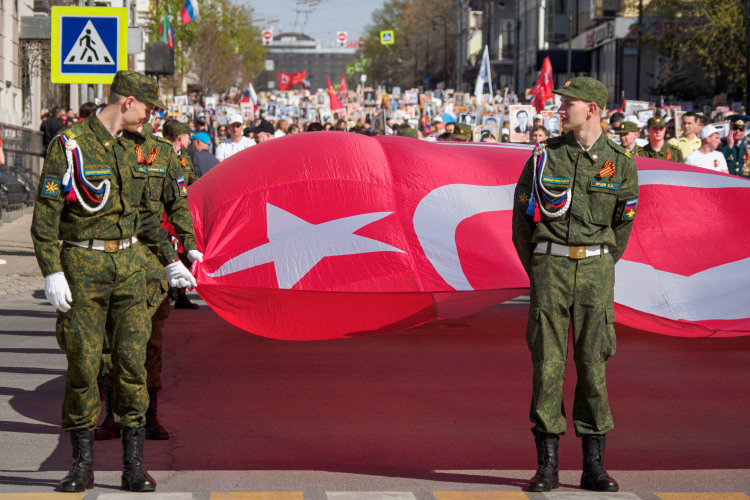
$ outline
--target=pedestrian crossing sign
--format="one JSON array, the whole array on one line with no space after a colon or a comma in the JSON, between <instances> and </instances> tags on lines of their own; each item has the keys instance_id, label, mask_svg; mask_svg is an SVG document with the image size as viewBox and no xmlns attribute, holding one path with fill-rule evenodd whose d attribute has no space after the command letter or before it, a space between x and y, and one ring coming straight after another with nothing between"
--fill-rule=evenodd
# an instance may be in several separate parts
<instances>
[{"instance_id":1,"label":"pedestrian crossing sign","mask_svg":"<svg viewBox=\"0 0 750 500\"><path fill-rule=\"evenodd\" d=\"M383 30L385 31L380 31L380 41L382 45L389 45L394 44L394 31L392 30Z\"/></svg>"},{"instance_id":2,"label":"pedestrian crossing sign","mask_svg":"<svg viewBox=\"0 0 750 500\"><path fill-rule=\"evenodd\" d=\"M65 83L110 84L117 71L127 69L127 8L91 7L66 7L58 6L51 9L51 82L56 83Z\"/></svg>"}]
</instances>

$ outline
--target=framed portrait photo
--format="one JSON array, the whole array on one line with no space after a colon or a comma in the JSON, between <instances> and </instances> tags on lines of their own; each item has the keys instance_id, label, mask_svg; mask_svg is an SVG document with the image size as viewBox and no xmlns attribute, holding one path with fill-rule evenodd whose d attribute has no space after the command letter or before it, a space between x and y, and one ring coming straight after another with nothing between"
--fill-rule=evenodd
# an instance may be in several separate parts
<instances>
[{"instance_id":1,"label":"framed portrait photo","mask_svg":"<svg viewBox=\"0 0 750 500\"><path fill-rule=\"evenodd\" d=\"M533 128L533 117L535 113L534 107L530 105L511 105L509 108L510 122L509 126L510 134L510 142L529 142L531 129Z\"/></svg>"}]
</instances>

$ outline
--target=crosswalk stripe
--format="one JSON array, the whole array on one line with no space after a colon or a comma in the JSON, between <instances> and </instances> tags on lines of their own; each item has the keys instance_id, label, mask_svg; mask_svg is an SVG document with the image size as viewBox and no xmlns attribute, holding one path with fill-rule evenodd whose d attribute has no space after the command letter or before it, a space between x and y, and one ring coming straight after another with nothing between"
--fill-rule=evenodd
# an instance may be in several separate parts
<instances>
[{"instance_id":1,"label":"crosswalk stripe","mask_svg":"<svg viewBox=\"0 0 750 500\"><path fill-rule=\"evenodd\" d=\"M303 492L217 492L211 494L210 499L213 500L303 500Z\"/></svg>"},{"instance_id":2,"label":"crosswalk stripe","mask_svg":"<svg viewBox=\"0 0 750 500\"><path fill-rule=\"evenodd\" d=\"M720 492L695 492L691 493L653 493L662 500L750 500L750 496L744 493L738 492L728 492L724 493Z\"/></svg>"},{"instance_id":3,"label":"crosswalk stripe","mask_svg":"<svg viewBox=\"0 0 750 500\"><path fill-rule=\"evenodd\" d=\"M434 494L436 500L523 500L528 498L523 492L494 492L472 491L437 491L432 493Z\"/></svg>"},{"instance_id":4,"label":"crosswalk stripe","mask_svg":"<svg viewBox=\"0 0 750 500\"><path fill-rule=\"evenodd\" d=\"M86 493L73 493L52 492L48 493L0 493L0 500L83 500Z\"/></svg>"},{"instance_id":5,"label":"crosswalk stripe","mask_svg":"<svg viewBox=\"0 0 750 500\"><path fill-rule=\"evenodd\" d=\"M416 498L412 492L326 492L328 500L416 500Z\"/></svg>"},{"instance_id":6,"label":"crosswalk stripe","mask_svg":"<svg viewBox=\"0 0 750 500\"><path fill-rule=\"evenodd\" d=\"M571 492L560 492L544 493L544 497L550 500L642 500L639 496L633 493L599 493L591 491L575 491Z\"/></svg>"},{"instance_id":7,"label":"crosswalk stripe","mask_svg":"<svg viewBox=\"0 0 750 500\"><path fill-rule=\"evenodd\" d=\"M148 493L148 500L193 500L193 492L168 492L162 493L157 492L153 493ZM96 498L99 500L132 500L136 496L140 497L143 493L105 493L101 494Z\"/></svg>"}]
</instances>

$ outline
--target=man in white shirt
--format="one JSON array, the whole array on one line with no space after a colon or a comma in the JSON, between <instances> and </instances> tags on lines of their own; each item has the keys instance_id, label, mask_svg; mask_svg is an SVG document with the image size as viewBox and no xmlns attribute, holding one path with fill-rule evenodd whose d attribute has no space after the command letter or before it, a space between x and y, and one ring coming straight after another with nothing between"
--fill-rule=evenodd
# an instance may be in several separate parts
<instances>
[{"instance_id":1,"label":"man in white shirt","mask_svg":"<svg viewBox=\"0 0 750 500\"><path fill-rule=\"evenodd\" d=\"M216 158L221 161L251 146L255 145L255 141L242 135L244 124L241 114L234 114L229 116L227 131L229 138L226 142L220 143L216 150Z\"/></svg>"},{"instance_id":2,"label":"man in white shirt","mask_svg":"<svg viewBox=\"0 0 750 500\"><path fill-rule=\"evenodd\" d=\"M709 124L700 131L701 147L689 155L688 155L684 162L689 165L696 166L729 174L728 169L724 155L715 149L719 146L721 141L718 130L714 126Z\"/></svg>"}]
</instances>

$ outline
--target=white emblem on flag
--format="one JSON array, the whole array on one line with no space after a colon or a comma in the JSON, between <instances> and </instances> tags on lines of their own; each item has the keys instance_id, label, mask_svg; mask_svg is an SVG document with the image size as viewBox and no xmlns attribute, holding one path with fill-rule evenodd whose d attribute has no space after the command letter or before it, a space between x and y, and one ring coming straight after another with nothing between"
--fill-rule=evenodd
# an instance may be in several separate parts
<instances>
[{"instance_id":1,"label":"white emblem on flag","mask_svg":"<svg viewBox=\"0 0 750 500\"><path fill-rule=\"evenodd\" d=\"M64 64L103 65L114 65L115 62L90 19L76 40L75 44L64 59Z\"/></svg>"}]
</instances>

